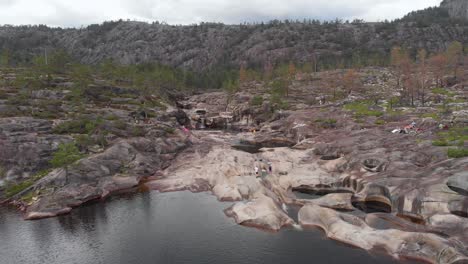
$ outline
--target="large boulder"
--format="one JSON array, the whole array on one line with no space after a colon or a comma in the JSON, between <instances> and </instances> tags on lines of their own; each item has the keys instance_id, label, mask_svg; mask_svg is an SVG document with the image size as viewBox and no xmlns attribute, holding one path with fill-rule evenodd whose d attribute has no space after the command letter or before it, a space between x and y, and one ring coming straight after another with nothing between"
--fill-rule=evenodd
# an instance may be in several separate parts
<instances>
[{"instance_id":1,"label":"large boulder","mask_svg":"<svg viewBox=\"0 0 468 264\"><path fill-rule=\"evenodd\" d=\"M413 232L407 232L394 229L379 230L372 228L363 220L356 216L337 212L331 209L321 207L311 204L302 207L299 213L299 222L304 227L318 227L324 230L328 237L354 246L368 250L375 248L384 249L390 254L396 257L408 257L415 258L432 263L464 263L468 262L468 258L462 253L463 249L446 239L433 234Z\"/></svg>"},{"instance_id":2,"label":"large boulder","mask_svg":"<svg viewBox=\"0 0 468 264\"><path fill-rule=\"evenodd\" d=\"M250 201L237 203L225 211L226 215L233 217L237 224L275 231L279 231L282 227L293 224L295 222L286 214L285 214L271 198L266 196L262 196Z\"/></svg>"}]
</instances>

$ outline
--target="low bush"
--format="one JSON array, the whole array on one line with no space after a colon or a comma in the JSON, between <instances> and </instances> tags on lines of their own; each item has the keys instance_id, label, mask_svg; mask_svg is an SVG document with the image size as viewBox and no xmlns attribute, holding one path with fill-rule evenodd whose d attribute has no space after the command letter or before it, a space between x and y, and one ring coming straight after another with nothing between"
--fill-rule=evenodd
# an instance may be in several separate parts
<instances>
[{"instance_id":1,"label":"low bush","mask_svg":"<svg viewBox=\"0 0 468 264\"><path fill-rule=\"evenodd\" d=\"M325 128L326 129L331 128L335 128L337 123L337 120L335 119L318 119L314 121L317 123L318 123L321 128Z\"/></svg>"},{"instance_id":2,"label":"low bush","mask_svg":"<svg viewBox=\"0 0 468 264\"><path fill-rule=\"evenodd\" d=\"M54 133L59 134L69 134L73 133L78 134L91 134L95 130L98 125L102 123L102 120L98 118L94 120L85 118L80 118L76 120L72 120L64 122L56 126L53 130Z\"/></svg>"},{"instance_id":3,"label":"low bush","mask_svg":"<svg viewBox=\"0 0 468 264\"><path fill-rule=\"evenodd\" d=\"M448 151L448 157L451 158L459 158L468 157L468 148L458 147L460 148L449 148Z\"/></svg>"},{"instance_id":4,"label":"low bush","mask_svg":"<svg viewBox=\"0 0 468 264\"><path fill-rule=\"evenodd\" d=\"M250 105L255 106L261 106L263 103L263 97L259 96L254 96L250 101Z\"/></svg>"},{"instance_id":5,"label":"low bush","mask_svg":"<svg viewBox=\"0 0 468 264\"><path fill-rule=\"evenodd\" d=\"M372 116L379 117L383 116L384 113L381 111L373 110L369 109L370 105L370 102L364 101L359 101L361 102L356 102L350 103L345 105L343 109L351 111L354 113L355 117L359 117Z\"/></svg>"},{"instance_id":6,"label":"low bush","mask_svg":"<svg viewBox=\"0 0 468 264\"><path fill-rule=\"evenodd\" d=\"M6 197L10 198L19 193L25 190L30 187L39 180L49 174L51 170L47 169L39 172L29 179L19 183L15 184L8 184L5 189L5 191Z\"/></svg>"}]
</instances>

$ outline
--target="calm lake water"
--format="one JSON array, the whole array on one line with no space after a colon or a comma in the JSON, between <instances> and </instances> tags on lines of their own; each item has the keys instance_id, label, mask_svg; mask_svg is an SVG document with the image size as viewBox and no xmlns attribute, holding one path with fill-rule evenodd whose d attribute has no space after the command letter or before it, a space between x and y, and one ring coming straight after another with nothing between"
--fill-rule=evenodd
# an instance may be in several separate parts
<instances>
[{"instance_id":1,"label":"calm lake water","mask_svg":"<svg viewBox=\"0 0 468 264\"><path fill-rule=\"evenodd\" d=\"M125 263L144 264L149 263L232 264L246 263L250 264L303 263L399 263L386 255L372 254L329 240L318 230L299 231L292 229L283 230L278 233L270 233L237 225L222 212L230 203L220 203L210 194L195 194L184 192L162 194L155 192L146 193L118 197L103 203L96 203L73 210L71 214L65 216L37 221L23 221L20 215L12 210L0 209L0 263L9 264L19 263L23 264L36 263L58 264L85 263L95 264L100 263Z\"/></svg>"}]
</instances>

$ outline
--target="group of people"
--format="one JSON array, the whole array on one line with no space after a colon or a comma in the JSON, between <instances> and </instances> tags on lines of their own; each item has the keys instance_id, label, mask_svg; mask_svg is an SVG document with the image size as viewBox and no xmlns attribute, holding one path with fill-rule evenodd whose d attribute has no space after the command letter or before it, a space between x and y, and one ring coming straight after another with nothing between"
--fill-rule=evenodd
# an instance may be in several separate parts
<instances>
[{"instance_id":1,"label":"group of people","mask_svg":"<svg viewBox=\"0 0 468 264\"><path fill-rule=\"evenodd\" d=\"M414 121L412 121L411 124L407 125L402 128L398 128L392 131L392 133L396 134L397 133L404 134L408 134L413 131L414 132L419 132L417 131L421 130L416 127L416 122Z\"/></svg>"},{"instance_id":2,"label":"group of people","mask_svg":"<svg viewBox=\"0 0 468 264\"><path fill-rule=\"evenodd\" d=\"M267 162L261 159L259 161L255 160L255 165L254 169L256 177L259 178L257 177L265 178L268 174L272 174L273 168L272 169L272 164L271 162Z\"/></svg>"}]
</instances>

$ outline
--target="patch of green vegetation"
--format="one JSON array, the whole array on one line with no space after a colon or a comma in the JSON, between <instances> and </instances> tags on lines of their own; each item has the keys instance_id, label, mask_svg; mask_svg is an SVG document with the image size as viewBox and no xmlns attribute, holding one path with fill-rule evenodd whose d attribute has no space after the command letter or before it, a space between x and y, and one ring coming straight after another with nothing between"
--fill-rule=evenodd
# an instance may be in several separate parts
<instances>
[{"instance_id":1,"label":"patch of green vegetation","mask_svg":"<svg viewBox=\"0 0 468 264\"><path fill-rule=\"evenodd\" d=\"M43 111L36 111L32 113L32 116L36 118L43 119L56 119L60 117L60 116L59 112Z\"/></svg>"},{"instance_id":2,"label":"patch of green vegetation","mask_svg":"<svg viewBox=\"0 0 468 264\"><path fill-rule=\"evenodd\" d=\"M139 126L134 126L131 130L131 135L134 137L142 137L146 135L146 132L144 128Z\"/></svg>"},{"instance_id":3,"label":"patch of green vegetation","mask_svg":"<svg viewBox=\"0 0 468 264\"><path fill-rule=\"evenodd\" d=\"M8 99L8 97L9 97L7 92L3 90L0 90L0 99Z\"/></svg>"},{"instance_id":4,"label":"patch of green vegetation","mask_svg":"<svg viewBox=\"0 0 468 264\"><path fill-rule=\"evenodd\" d=\"M6 197L10 198L32 186L33 184L47 175L51 172L51 169L47 169L39 172L35 175L29 179L17 184L8 184L5 189L5 191Z\"/></svg>"},{"instance_id":5,"label":"patch of green vegetation","mask_svg":"<svg viewBox=\"0 0 468 264\"><path fill-rule=\"evenodd\" d=\"M95 130L98 125L102 124L102 120L100 118L92 120L93 119L84 118L80 118L76 120L72 120L64 122L56 126L53 130L54 133L59 134L69 134L73 133L80 134L90 134Z\"/></svg>"},{"instance_id":6,"label":"patch of green vegetation","mask_svg":"<svg viewBox=\"0 0 468 264\"><path fill-rule=\"evenodd\" d=\"M160 100L150 100L152 101L147 101L145 104L146 106L154 108L158 108L162 110L167 110L167 105L163 104Z\"/></svg>"},{"instance_id":7,"label":"patch of green vegetation","mask_svg":"<svg viewBox=\"0 0 468 264\"><path fill-rule=\"evenodd\" d=\"M468 157L468 148L458 147L460 148L449 148L448 151L448 157L451 158L459 158Z\"/></svg>"},{"instance_id":8,"label":"patch of green vegetation","mask_svg":"<svg viewBox=\"0 0 468 264\"><path fill-rule=\"evenodd\" d=\"M380 117L384 115L385 114L381 111L373 110L369 109L371 102L367 101L357 101L359 102L354 102L346 104L344 107L345 110L348 110L354 112L355 117L358 118L369 116Z\"/></svg>"},{"instance_id":9,"label":"patch of green vegetation","mask_svg":"<svg viewBox=\"0 0 468 264\"><path fill-rule=\"evenodd\" d=\"M433 146L437 146L442 147L448 146L450 145L446 140L442 139L437 139L439 140L434 140L432 143Z\"/></svg>"},{"instance_id":10,"label":"patch of green vegetation","mask_svg":"<svg viewBox=\"0 0 468 264\"><path fill-rule=\"evenodd\" d=\"M0 167L0 179L5 178L6 174L6 170L1 166Z\"/></svg>"},{"instance_id":11,"label":"patch of green vegetation","mask_svg":"<svg viewBox=\"0 0 468 264\"><path fill-rule=\"evenodd\" d=\"M14 96L9 97L6 101L5 104L9 105L18 106L30 106L31 104L30 96L27 94L23 92L20 93Z\"/></svg>"},{"instance_id":12,"label":"patch of green vegetation","mask_svg":"<svg viewBox=\"0 0 468 264\"><path fill-rule=\"evenodd\" d=\"M328 119L316 119L315 122L322 128L327 128L325 129L331 128L335 128L337 123L337 120L335 119L331 119L332 118Z\"/></svg>"},{"instance_id":13,"label":"patch of green vegetation","mask_svg":"<svg viewBox=\"0 0 468 264\"><path fill-rule=\"evenodd\" d=\"M448 98L447 103L465 103L468 101L462 98L458 98L456 99L449 99Z\"/></svg>"},{"instance_id":14,"label":"patch of green vegetation","mask_svg":"<svg viewBox=\"0 0 468 264\"><path fill-rule=\"evenodd\" d=\"M28 203L32 202L33 198L37 195L36 194L35 192L30 192L26 194L20 198L20 200L26 203Z\"/></svg>"},{"instance_id":15,"label":"patch of green vegetation","mask_svg":"<svg viewBox=\"0 0 468 264\"><path fill-rule=\"evenodd\" d=\"M53 157L50 163L54 168L65 167L84 157L84 155L80 153L80 152L78 148L75 143L71 142L73 143L63 143L59 145L58 149L53 155Z\"/></svg>"},{"instance_id":16,"label":"patch of green vegetation","mask_svg":"<svg viewBox=\"0 0 468 264\"><path fill-rule=\"evenodd\" d=\"M386 123L385 120L379 119L378 118L375 122L376 125L384 125Z\"/></svg>"},{"instance_id":17,"label":"patch of green vegetation","mask_svg":"<svg viewBox=\"0 0 468 264\"><path fill-rule=\"evenodd\" d=\"M433 94L445 95L451 97L455 95L455 94L451 92L446 90L443 88L436 88L432 89L432 91Z\"/></svg>"},{"instance_id":18,"label":"patch of green vegetation","mask_svg":"<svg viewBox=\"0 0 468 264\"><path fill-rule=\"evenodd\" d=\"M96 143L94 139L90 136L85 134L83 134L75 137L76 144L79 149L84 150L91 146L95 145Z\"/></svg>"},{"instance_id":19,"label":"patch of green vegetation","mask_svg":"<svg viewBox=\"0 0 468 264\"><path fill-rule=\"evenodd\" d=\"M126 130L127 126L127 123L125 121L121 120L116 120L112 123L115 128L122 130Z\"/></svg>"},{"instance_id":20,"label":"patch of green vegetation","mask_svg":"<svg viewBox=\"0 0 468 264\"><path fill-rule=\"evenodd\" d=\"M426 113L424 114L423 114L419 117L424 118L431 118L435 120L440 120L440 117L438 113Z\"/></svg>"},{"instance_id":21,"label":"patch of green vegetation","mask_svg":"<svg viewBox=\"0 0 468 264\"><path fill-rule=\"evenodd\" d=\"M263 97L261 96L254 96L250 101L250 105L255 106L261 106L263 103Z\"/></svg>"},{"instance_id":22,"label":"patch of green vegetation","mask_svg":"<svg viewBox=\"0 0 468 264\"><path fill-rule=\"evenodd\" d=\"M453 127L448 130L443 132L440 132L437 134L438 138L431 143L435 146L463 146L465 141L468 141L468 127Z\"/></svg>"},{"instance_id":23,"label":"patch of green vegetation","mask_svg":"<svg viewBox=\"0 0 468 264\"><path fill-rule=\"evenodd\" d=\"M174 134L176 130L175 128L171 127L163 127L163 130L168 134Z\"/></svg>"},{"instance_id":24,"label":"patch of green vegetation","mask_svg":"<svg viewBox=\"0 0 468 264\"><path fill-rule=\"evenodd\" d=\"M114 121L119 119L119 118L118 116L114 114L111 114L107 116L106 115L105 119L110 121Z\"/></svg>"}]
</instances>

